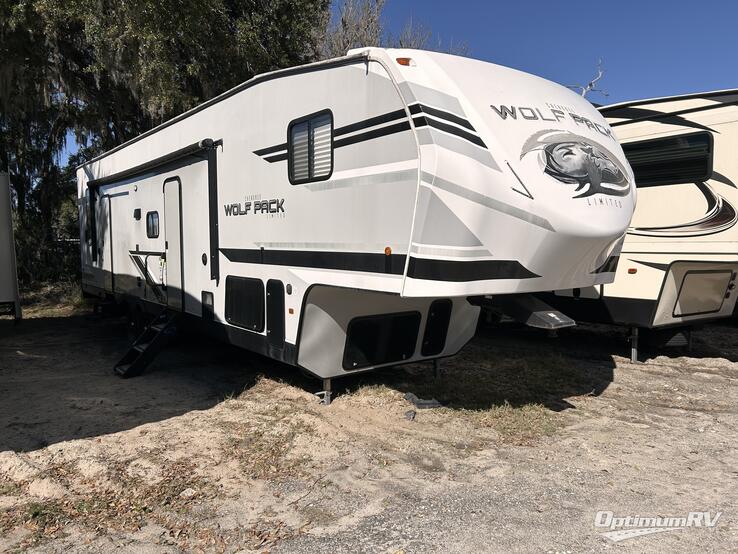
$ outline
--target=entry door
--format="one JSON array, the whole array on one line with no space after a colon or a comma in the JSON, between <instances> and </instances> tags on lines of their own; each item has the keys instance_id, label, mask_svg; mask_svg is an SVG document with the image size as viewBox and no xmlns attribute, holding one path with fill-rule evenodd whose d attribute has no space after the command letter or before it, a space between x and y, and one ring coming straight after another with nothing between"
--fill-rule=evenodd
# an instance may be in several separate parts
<instances>
[{"instance_id":1,"label":"entry door","mask_svg":"<svg viewBox=\"0 0 738 554\"><path fill-rule=\"evenodd\" d=\"M184 311L184 273L182 217L182 185L179 177L173 177L164 181L163 189L164 193L164 221L165 243L165 276L167 303L172 310Z\"/></svg>"}]
</instances>

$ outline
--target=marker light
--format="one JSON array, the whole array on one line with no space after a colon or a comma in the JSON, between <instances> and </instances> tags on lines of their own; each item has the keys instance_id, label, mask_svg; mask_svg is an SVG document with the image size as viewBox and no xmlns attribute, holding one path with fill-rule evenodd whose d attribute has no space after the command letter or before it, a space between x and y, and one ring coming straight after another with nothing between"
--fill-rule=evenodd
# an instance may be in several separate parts
<instances>
[{"instance_id":1,"label":"marker light","mask_svg":"<svg viewBox=\"0 0 738 554\"><path fill-rule=\"evenodd\" d=\"M417 65L416 64L412 58L407 58L404 57L400 58L396 58L396 60L399 65L406 66L414 67Z\"/></svg>"},{"instance_id":2,"label":"marker light","mask_svg":"<svg viewBox=\"0 0 738 554\"><path fill-rule=\"evenodd\" d=\"M629 268L628 270L628 274L636 274L637 272L637 268Z\"/></svg>"},{"instance_id":3,"label":"marker light","mask_svg":"<svg viewBox=\"0 0 738 554\"><path fill-rule=\"evenodd\" d=\"M384 252L386 256L390 256L392 253L391 247L387 246L384 251Z\"/></svg>"}]
</instances>

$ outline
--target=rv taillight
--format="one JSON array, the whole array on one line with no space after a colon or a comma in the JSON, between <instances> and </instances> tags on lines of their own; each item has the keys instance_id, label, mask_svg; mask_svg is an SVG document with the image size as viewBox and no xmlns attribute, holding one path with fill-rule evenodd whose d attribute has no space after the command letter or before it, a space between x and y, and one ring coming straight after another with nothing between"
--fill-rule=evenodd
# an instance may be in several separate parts
<instances>
[{"instance_id":1,"label":"rv taillight","mask_svg":"<svg viewBox=\"0 0 738 554\"><path fill-rule=\"evenodd\" d=\"M408 66L413 66L411 67L417 66L412 58L407 58L403 57L401 58L396 58L396 60L399 65Z\"/></svg>"}]
</instances>

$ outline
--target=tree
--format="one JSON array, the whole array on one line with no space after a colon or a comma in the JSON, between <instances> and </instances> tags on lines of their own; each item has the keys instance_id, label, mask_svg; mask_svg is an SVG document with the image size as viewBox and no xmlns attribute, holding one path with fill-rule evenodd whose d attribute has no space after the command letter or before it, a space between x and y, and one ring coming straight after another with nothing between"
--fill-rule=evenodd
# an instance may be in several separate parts
<instances>
[{"instance_id":1,"label":"tree","mask_svg":"<svg viewBox=\"0 0 738 554\"><path fill-rule=\"evenodd\" d=\"M28 250L41 255L63 229L69 227L68 219L75 209L68 204L75 191L72 170L58 168L58 158L69 130L73 130L82 147L77 161L82 161L129 139L259 73L316 60L328 15L329 0L215 0L205 3L193 0L133 0L118 2L111 0L0 0L0 170L10 171L16 207L19 242L36 246ZM29 279L38 274L39 260L19 261L21 275Z\"/></svg>"},{"instance_id":2,"label":"tree","mask_svg":"<svg viewBox=\"0 0 738 554\"><path fill-rule=\"evenodd\" d=\"M400 34L396 36L386 31L381 18L386 0L344 0L340 8L337 20L328 24L323 43L322 54L324 58L344 56L349 49L372 46L379 46L391 48L400 48L434 50L459 55L468 55L469 50L466 44L452 42L447 48L439 36L434 41L432 32L425 26L410 20L405 24Z\"/></svg>"},{"instance_id":3,"label":"tree","mask_svg":"<svg viewBox=\"0 0 738 554\"><path fill-rule=\"evenodd\" d=\"M344 0L339 12L339 18L334 24L328 24L323 43L322 54L324 58L330 58L344 56L349 49L381 45L383 36L383 27L381 21L381 15L386 0Z\"/></svg>"},{"instance_id":4,"label":"tree","mask_svg":"<svg viewBox=\"0 0 738 554\"><path fill-rule=\"evenodd\" d=\"M591 92L596 92L606 97L610 95L608 92L602 89L596 88L598 82L605 76L605 71L602 67L602 59L600 58L597 64L597 75L590 80L586 85L568 85L567 88L578 91L582 97L586 97Z\"/></svg>"},{"instance_id":5,"label":"tree","mask_svg":"<svg viewBox=\"0 0 738 554\"><path fill-rule=\"evenodd\" d=\"M28 259L19 259L19 271L26 280L51 275L53 245L75 226L76 208L73 166L126 141L164 121L260 73L345 54L351 48L371 45L434 49L431 32L410 22L396 38L385 32L381 19L385 0L344 0L337 23L330 23L330 0L125 0L0 0L0 170L9 171L17 210L17 239L27 246ZM70 130L81 147L68 168L59 168L59 158ZM439 39L435 49L443 49Z\"/></svg>"}]
</instances>

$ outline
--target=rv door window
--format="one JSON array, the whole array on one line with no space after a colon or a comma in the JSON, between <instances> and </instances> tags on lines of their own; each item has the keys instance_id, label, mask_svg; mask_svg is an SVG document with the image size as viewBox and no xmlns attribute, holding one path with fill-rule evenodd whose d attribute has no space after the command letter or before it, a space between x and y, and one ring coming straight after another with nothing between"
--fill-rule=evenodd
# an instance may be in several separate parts
<instances>
[{"instance_id":1,"label":"rv door window","mask_svg":"<svg viewBox=\"0 0 738 554\"><path fill-rule=\"evenodd\" d=\"M623 144L623 150L634 172L637 187L645 187L698 182L710 179L712 174L712 137L709 132L697 133L667 137Z\"/></svg>"},{"instance_id":2,"label":"rv door window","mask_svg":"<svg viewBox=\"0 0 738 554\"><path fill-rule=\"evenodd\" d=\"M288 144L289 156L288 169L290 182L294 185L328 179L332 173L333 165L333 119L331 111L324 111L319 113L291 122L288 128Z\"/></svg>"},{"instance_id":3,"label":"rv door window","mask_svg":"<svg viewBox=\"0 0 738 554\"><path fill-rule=\"evenodd\" d=\"M159 238L159 215L157 211L152 212L148 212L146 216L146 222L147 238Z\"/></svg>"}]
</instances>

